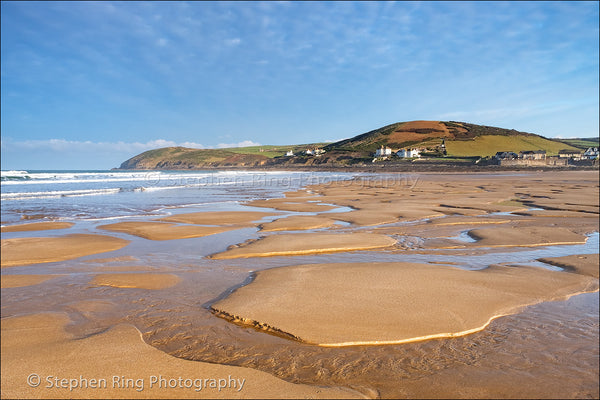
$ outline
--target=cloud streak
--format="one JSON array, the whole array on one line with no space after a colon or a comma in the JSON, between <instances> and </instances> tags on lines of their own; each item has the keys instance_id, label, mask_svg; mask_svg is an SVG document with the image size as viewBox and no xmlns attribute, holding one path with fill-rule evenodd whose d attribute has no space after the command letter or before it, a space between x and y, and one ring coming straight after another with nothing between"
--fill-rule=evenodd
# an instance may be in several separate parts
<instances>
[{"instance_id":1,"label":"cloud streak","mask_svg":"<svg viewBox=\"0 0 600 400\"><path fill-rule=\"evenodd\" d=\"M177 142L165 139L157 139L144 142L126 142L122 141L112 142L77 141L61 139L31 140L15 141L4 138L1 142L2 151L47 150L55 152L75 152L79 151L94 152L106 152L133 153L167 147L182 147L198 149L243 147L254 146L260 146L260 143L250 140L245 140L235 143L220 143L215 146L207 146L200 143L187 141L181 142Z\"/></svg>"}]
</instances>

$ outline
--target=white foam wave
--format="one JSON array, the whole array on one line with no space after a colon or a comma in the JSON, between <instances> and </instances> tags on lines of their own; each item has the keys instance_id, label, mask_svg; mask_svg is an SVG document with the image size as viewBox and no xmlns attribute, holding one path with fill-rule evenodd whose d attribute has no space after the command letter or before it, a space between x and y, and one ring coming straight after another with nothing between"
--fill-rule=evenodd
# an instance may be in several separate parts
<instances>
[{"instance_id":1,"label":"white foam wave","mask_svg":"<svg viewBox=\"0 0 600 400\"><path fill-rule=\"evenodd\" d=\"M14 176L21 176L29 174L29 172L28 171L20 170L7 170L9 171L2 170L4 171L0 171L0 175L1 177Z\"/></svg>"},{"instance_id":2,"label":"white foam wave","mask_svg":"<svg viewBox=\"0 0 600 400\"><path fill-rule=\"evenodd\" d=\"M54 191L32 192L1 193L1 200L13 200L36 199L49 198L72 197L100 195L111 194L120 192L121 188L111 188L107 189L92 189L74 190Z\"/></svg>"}]
</instances>

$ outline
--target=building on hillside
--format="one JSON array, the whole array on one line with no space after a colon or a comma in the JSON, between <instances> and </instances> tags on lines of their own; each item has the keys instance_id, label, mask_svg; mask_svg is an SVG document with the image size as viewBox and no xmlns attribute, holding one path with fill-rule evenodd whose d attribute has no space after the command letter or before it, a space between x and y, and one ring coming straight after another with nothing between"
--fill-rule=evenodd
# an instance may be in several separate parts
<instances>
[{"instance_id":1,"label":"building on hillside","mask_svg":"<svg viewBox=\"0 0 600 400\"><path fill-rule=\"evenodd\" d=\"M292 150L290 150L286 153L286 156L290 157L295 155L294 154Z\"/></svg>"},{"instance_id":2,"label":"building on hillside","mask_svg":"<svg viewBox=\"0 0 600 400\"><path fill-rule=\"evenodd\" d=\"M305 155L312 156L317 156L317 157L325 153L325 150L324 150L320 148L315 148L313 149L306 149L304 152Z\"/></svg>"},{"instance_id":3,"label":"building on hillside","mask_svg":"<svg viewBox=\"0 0 600 400\"><path fill-rule=\"evenodd\" d=\"M513 152L504 152L500 151L495 154L494 157L497 160L514 160L519 158L518 154L517 154Z\"/></svg>"},{"instance_id":4,"label":"building on hillside","mask_svg":"<svg viewBox=\"0 0 600 400\"><path fill-rule=\"evenodd\" d=\"M599 155L599 152L598 147L589 147L583 154L583 158L593 160L598 159Z\"/></svg>"},{"instance_id":5,"label":"building on hillside","mask_svg":"<svg viewBox=\"0 0 600 400\"><path fill-rule=\"evenodd\" d=\"M545 160L546 158L546 151L544 150L536 150L534 151L521 151L519 154L519 159L526 160Z\"/></svg>"},{"instance_id":6,"label":"building on hillside","mask_svg":"<svg viewBox=\"0 0 600 400\"><path fill-rule=\"evenodd\" d=\"M397 153L398 156L402 158L420 158L420 156L421 150L416 148L402 148L404 149L400 149Z\"/></svg>"},{"instance_id":7,"label":"building on hillside","mask_svg":"<svg viewBox=\"0 0 600 400\"><path fill-rule=\"evenodd\" d=\"M386 146L385 148L382 144L381 149L377 149L375 153L375 157L386 157L392 155L392 149Z\"/></svg>"},{"instance_id":8,"label":"building on hillside","mask_svg":"<svg viewBox=\"0 0 600 400\"><path fill-rule=\"evenodd\" d=\"M560 158L568 158L572 159L577 160L581 159L582 155L581 151L575 150L571 150L563 149L558 152L559 159Z\"/></svg>"}]
</instances>

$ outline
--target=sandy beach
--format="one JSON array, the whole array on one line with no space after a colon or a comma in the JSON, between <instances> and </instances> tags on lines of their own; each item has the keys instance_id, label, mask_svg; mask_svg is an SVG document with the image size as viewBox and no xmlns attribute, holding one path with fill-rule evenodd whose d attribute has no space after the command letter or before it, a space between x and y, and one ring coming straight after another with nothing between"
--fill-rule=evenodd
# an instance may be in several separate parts
<instances>
[{"instance_id":1,"label":"sandy beach","mask_svg":"<svg viewBox=\"0 0 600 400\"><path fill-rule=\"evenodd\" d=\"M397 398L598 397L597 334L598 258L599 204L597 171L531 172L526 173L378 175L311 185L276 198L257 198L228 210L173 208L171 215L88 221L18 223L2 226L2 398L174 398L187 397L226 398ZM554 322L552 340L543 336ZM166 377L165 385L150 380ZM576 314L578 322L565 322Z\"/></svg>"}]
</instances>

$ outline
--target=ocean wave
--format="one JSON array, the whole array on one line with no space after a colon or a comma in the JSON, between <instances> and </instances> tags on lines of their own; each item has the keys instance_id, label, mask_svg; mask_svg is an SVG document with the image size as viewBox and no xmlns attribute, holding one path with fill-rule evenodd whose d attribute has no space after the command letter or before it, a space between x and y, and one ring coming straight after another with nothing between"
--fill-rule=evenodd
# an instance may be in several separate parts
<instances>
[{"instance_id":1,"label":"ocean wave","mask_svg":"<svg viewBox=\"0 0 600 400\"><path fill-rule=\"evenodd\" d=\"M17 200L38 199L49 198L72 197L87 196L111 194L117 193L122 190L119 188L109 188L107 189L87 189L75 190L53 191L31 192L2 193L0 197L1 200Z\"/></svg>"},{"instance_id":2,"label":"ocean wave","mask_svg":"<svg viewBox=\"0 0 600 400\"><path fill-rule=\"evenodd\" d=\"M31 179L31 178L28 171L20 170L9 170L7 171L0 171L0 179L2 182L9 181L20 181L27 180Z\"/></svg>"},{"instance_id":3,"label":"ocean wave","mask_svg":"<svg viewBox=\"0 0 600 400\"><path fill-rule=\"evenodd\" d=\"M239 177L254 176L258 174L252 172L228 171L204 172L191 173L187 172L156 171L134 172L39 172L17 171L2 171L2 182L9 185L30 184L50 183L54 184L69 183L98 183L121 182L147 182L149 185L170 184L182 182L179 186L185 186L185 182L195 181L200 182L205 181L210 184L221 179L234 176ZM261 173L257 175L265 175Z\"/></svg>"}]
</instances>

